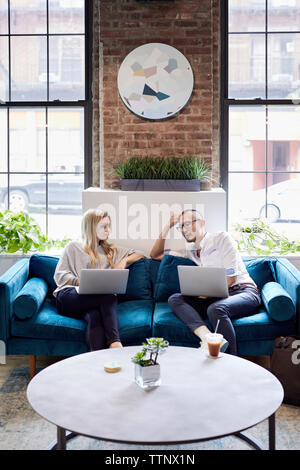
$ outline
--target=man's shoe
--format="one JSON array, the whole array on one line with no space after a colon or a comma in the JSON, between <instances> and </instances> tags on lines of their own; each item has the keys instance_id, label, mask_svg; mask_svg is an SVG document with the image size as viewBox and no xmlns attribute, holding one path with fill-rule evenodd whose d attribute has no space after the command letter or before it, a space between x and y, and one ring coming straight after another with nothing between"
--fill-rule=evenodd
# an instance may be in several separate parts
<instances>
[{"instance_id":1,"label":"man's shoe","mask_svg":"<svg viewBox=\"0 0 300 470\"><path fill-rule=\"evenodd\" d=\"M224 353L227 349L229 345L228 341L225 339L224 338L221 344L220 351Z\"/></svg>"}]
</instances>

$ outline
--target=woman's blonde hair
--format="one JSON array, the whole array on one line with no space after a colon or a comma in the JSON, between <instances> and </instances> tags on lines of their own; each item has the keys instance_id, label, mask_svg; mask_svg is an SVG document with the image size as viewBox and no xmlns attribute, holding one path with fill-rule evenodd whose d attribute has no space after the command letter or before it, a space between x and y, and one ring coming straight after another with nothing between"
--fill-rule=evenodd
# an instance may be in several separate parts
<instances>
[{"instance_id":1,"label":"woman's blonde hair","mask_svg":"<svg viewBox=\"0 0 300 470\"><path fill-rule=\"evenodd\" d=\"M114 261L113 263L114 254L117 249L114 245L110 243L105 240L98 241L96 233L96 229L97 225L103 218L107 217L111 220L110 216L107 212L97 209L88 209L84 214L82 219L81 228L83 244L83 249L91 258L92 268L95 268L97 260L100 264L101 261L98 250L98 244L100 244L109 263L112 268L114 267Z\"/></svg>"}]
</instances>

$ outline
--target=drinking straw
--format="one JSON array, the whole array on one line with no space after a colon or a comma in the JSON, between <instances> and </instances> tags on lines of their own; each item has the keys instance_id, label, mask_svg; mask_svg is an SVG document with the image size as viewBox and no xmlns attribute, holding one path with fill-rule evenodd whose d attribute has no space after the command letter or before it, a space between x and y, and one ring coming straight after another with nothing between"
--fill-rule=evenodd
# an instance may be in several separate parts
<instances>
[{"instance_id":1,"label":"drinking straw","mask_svg":"<svg viewBox=\"0 0 300 470\"><path fill-rule=\"evenodd\" d=\"M221 319L218 319L216 327L214 333L216 334L220 320Z\"/></svg>"}]
</instances>

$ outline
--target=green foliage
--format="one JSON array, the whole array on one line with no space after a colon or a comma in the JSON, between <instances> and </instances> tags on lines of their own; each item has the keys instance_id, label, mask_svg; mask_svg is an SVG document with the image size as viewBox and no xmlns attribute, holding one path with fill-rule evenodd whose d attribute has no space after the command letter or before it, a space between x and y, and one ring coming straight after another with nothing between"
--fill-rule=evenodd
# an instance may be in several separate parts
<instances>
[{"instance_id":1,"label":"green foliage","mask_svg":"<svg viewBox=\"0 0 300 470\"><path fill-rule=\"evenodd\" d=\"M143 343L143 347L142 351L137 353L131 358L132 362L133 362L142 366L148 366L157 364L157 359L158 355L160 355L164 353L169 345L168 341L167 341L162 338L147 338L145 343ZM151 354L149 359L144 359L147 353Z\"/></svg>"},{"instance_id":2,"label":"green foliage","mask_svg":"<svg viewBox=\"0 0 300 470\"><path fill-rule=\"evenodd\" d=\"M42 234L39 225L25 212L16 213L6 210L0 213L0 253L12 253L21 252L24 254L29 252L40 251L38 252L44 251L53 247L60 248L65 246L71 239L62 240L64 241L48 239L47 236Z\"/></svg>"},{"instance_id":3,"label":"green foliage","mask_svg":"<svg viewBox=\"0 0 300 470\"><path fill-rule=\"evenodd\" d=\"M265 255L270 255L275 254L284 255L290 253L300 253L300 241L291 241L285 236L276 232L268 225L262 221L258 220L247 224L236 224L234 227L238 235L237 242L239 251L247 252L248 254Z\"/></svg>"},{"instance_id":4,"label":"green foliage","mask_svg":"<svg viewBox=\"0 0 300 470\"><path fill-rule=\"evenodd\" d=\"M186 156L181 158L177 157L163 157L141 156L134 156L123 162L119 161L111 173L117 174L122 179L178 179L182 180L199 179L209 181L211 181L209 174L211 170L207 163L202 159L195 156Z\"/></svg>"}]
</instances>

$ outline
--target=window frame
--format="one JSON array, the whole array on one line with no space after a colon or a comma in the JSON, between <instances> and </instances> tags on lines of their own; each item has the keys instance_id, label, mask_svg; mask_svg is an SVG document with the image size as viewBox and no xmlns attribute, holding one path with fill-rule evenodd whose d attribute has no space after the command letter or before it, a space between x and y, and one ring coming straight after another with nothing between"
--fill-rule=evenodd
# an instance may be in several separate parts
<instances>
[{"instance_id":1,"label":"window frame","mask_svg":"<svg viewBox=\"0 0 300 470\"><path fill-rule=\"evenodd\" d=\"M266 98L244 99L240 99L228 98L229 72L229 64L228 60L229 54L229 34L251 34L251 32L240 33L238 32L229 33L228 27L229 17L229 0L219 0L220 10L220 35L221 39L220 56L220 98L219 102L220 108L220 126L219 137L220 141L219 145L220 159L220 185L226 192L226 230L228 230L228 188L229 173L264 173L266 178L266 182L268 181L268 175L278 173L288 173L299 174L300 171L278 171L270 170L267 166L265 171L229 171L229 111L230 107L239 106L266 106L266 120L268 120L268 106L285 106L289 105L295 107L300 105L300 98L296 100L290 99L270 99ZM265 89L267 98L268 74L268 34L282 34L282 31L274 31L268 32L267 26L268 22L268 0L265 0L266 9L265 18L266 30L262 32L252 32L256 34L265 35ZM265 148L266 162L268 162L269 151L268 126L266 123L265 129L266 133ZM300 31L284 31L285 34L295 34L300 32ZM265 202L267 198L268 185L266 184L266 191Z\"/></svg>"},{"instance_id":2,"label":"window frame","mask_svg":"<svg viewBox=\"0 0 300 470\"><path fill-rule=\"evenodd\" d=\"M0 109L7 109L7 171L0 171L0 175L7 175L8 181L8 202L10 191L10 174L33 174L37 173L46 175L46 214L48 214L48 175L56 174L57 172L48 171L48 109L58 108L82 108L84 112L84 189L92 185L92 141L93 135L92 76L93 27L93 1L85 0L84 5L85 10L84 12L85 16L84 20L85 28L84 34L79 34L85 38L85 99L74 101L61 101L57 100L51 101L0 101ZM19 172L10 171L10 162L9 117L10 109L21 108L27 109L30 108L42 108L45 110L46 124L45 134L46 156L46 170L35 172ZM11 34L10 27L10 0L8 0L8 30L7 34L1 34L0 37L23 36L47 36L47 96L49 99L49 36L53 36L49 32L49 0L46 0L47 26L47 34ZM8 52L9 66L9 99L11 96L11 56L10 39ZM72 35L72 33L57 33L58 36L68 35ZM48 217L46 217L46 231L48 234Z\"/></svg>"}]
</instances>

